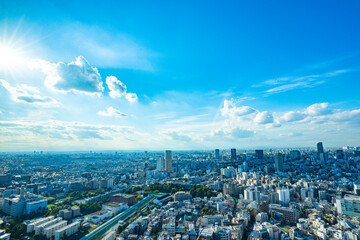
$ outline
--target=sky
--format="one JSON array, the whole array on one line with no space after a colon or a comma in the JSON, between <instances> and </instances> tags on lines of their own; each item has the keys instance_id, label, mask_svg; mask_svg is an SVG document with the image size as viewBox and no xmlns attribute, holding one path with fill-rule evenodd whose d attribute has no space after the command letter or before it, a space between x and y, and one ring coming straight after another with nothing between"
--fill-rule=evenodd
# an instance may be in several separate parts
<instances>
[{"instance_id":1,"label":"sky","mask_svg":"<svg viewBox=\"0 0 360 240\"><path fill-rule=\"evenodd\" d=\"M360 30L360 1L122 1L36 1L0 0L0 151L149 150L171 150L282 148L315 147L318 141L324 142L324 147L360 146Z\"/></svg>"}]
</instances>

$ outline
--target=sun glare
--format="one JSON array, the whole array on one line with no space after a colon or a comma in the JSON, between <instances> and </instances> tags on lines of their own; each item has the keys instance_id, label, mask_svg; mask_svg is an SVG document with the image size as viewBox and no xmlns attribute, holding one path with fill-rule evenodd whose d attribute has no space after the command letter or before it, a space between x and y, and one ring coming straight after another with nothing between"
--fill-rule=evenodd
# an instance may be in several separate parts
<instances>
[{"instance_id":1,"label":"sun glare","mask_svg":"<svg viewBox=\"0 0 360 240\"><path fill-rule=\"evenodd\" d=\"M18 64L22 61L22 57L20 51L10 46L4 45L0 45L0 69L4 69L4 70L15 67Z\"/></svg>"}]
</instances>

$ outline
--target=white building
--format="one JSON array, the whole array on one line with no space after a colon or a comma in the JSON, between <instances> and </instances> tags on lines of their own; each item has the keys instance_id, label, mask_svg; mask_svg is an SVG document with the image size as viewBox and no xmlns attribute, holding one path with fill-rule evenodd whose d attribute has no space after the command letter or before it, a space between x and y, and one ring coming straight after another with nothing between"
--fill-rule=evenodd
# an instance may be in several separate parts
<instances>
[{"instance_id":1,"label":"white building","mask_svg":"<svg viewBox=\"0 0 360 240\"><path fill-rule=\"evenodd\" d=\"M67 236L70 236L77 232L79 232L78 231L80 227L80 222L75 222L71 224L60 229L55 232L55 240L60 240L64 233L66 233Z\"/></svg>"},{"instance_id":2,"label":"white building","mask_svg":"<svg viewBox=\"0 0 360 240\"><path fill-rule=\"evenodd\" d=\"M11 234L5 232L5 230L1 229L0 230L0 240L10 240L10 236Z\"/></svg>"},{"instance_id":3,"label":"white building","mask_svg":"<svg viewBox=\"0 0 360 240\"><path fill-rule=\"evenodd\" d=\"M62 221L62 218L60 217L57 218L52 220L48 222L46 222L37 226L35 226L35 234L43 234L43 231L44 229L49 227L53 225L58 223L58 222Z\"/></svg>"},{"instance_id":4,"label":"white building","mask_svg":"<svg viewBox=\"0 0 360 240\"><path fill-rule=\"evenodd\" d=\"M102 205L102 209L104 210L108 210L112 212L112 214L117 214L127 209L128 208L129 208L128 204L124 203L110 202L108 203L106 203Z\"/></svg>"},{"instance_id":5,"label":"white building","mask_svg":"<svg viewBox=\"0 0 360 240\"><path fill-rule=\"evenodd\" d=\"M59 222L46 228L43 230L43 234L48 238L53 238L51 237L55 236L55 232L60 229L66 226L67 225L67 221L63 221Z\"/></svg>"},{"instance_id":6,"label":"white building","mask_svg":"<svg viewBox=\"0 0 360 240\"><path fill-rule=\"evenodd\" d=\"M46 218L41 218L34 221L29 222L27 225L27 233L29 233L35 231L35 227L42 224L50 221L54 219L54 216L50 216Z\"/></svg>"},{"instance_id":7,"label":"white building","mask_svg":"<svg viewBox=\"0 0 360 240\"><path fill-rule=\"evenodd\" d=\"M284 188L282 189L277 189L277 194L278 192L280 202L285 203L289 203L290 201L290 193L289 189Z\"/></svg>"},{"instance_id":8,"label":"white building","mask_svg":"<svg viewBox=\"0 0 360 240\"><path fill-rule=\"evenodd\" d=\"M106 219L108 219L112 217L112 211L105 209L88 215L88 221L95 224L99 224L101 222Z\"/></svg>"}]
</instances>

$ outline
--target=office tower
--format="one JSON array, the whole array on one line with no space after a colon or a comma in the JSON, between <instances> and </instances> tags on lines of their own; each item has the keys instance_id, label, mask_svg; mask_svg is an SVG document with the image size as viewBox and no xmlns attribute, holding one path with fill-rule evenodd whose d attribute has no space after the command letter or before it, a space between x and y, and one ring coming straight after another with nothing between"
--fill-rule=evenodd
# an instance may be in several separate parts
<instances>
[{"instance_id":1,"label":"office tower","mask_svg":"<svg viewBox=\"0 0 360 240\"><path fill-rule=\"evenodd\" d=\"M344 159L344 154L343 150L339 149L341 150L336 150L336 159Z\"/></svg>"},{"instance_id":2,"label":"office tower","mask_svg":"<svg viewBox=\"0 0 360 240\"><path fill-rule=\"evenodd\" d=\"M165 153L165 171L170 172L172 172L172 152L170 150L166 150Z\"/></svg>"},{"instance_id":3,"label":"office tower","mask_svg":"<svg viewBox=\"0 0 360 240\"><path fill-rule=\"evenodd\" d=\"M291 150L290 153L290 158L293 160L300 160L301 158L301 154L299 150Z\"/></svg>"},{"instance_id":4,"label":"office tower","mask_svg":"<svg viewBox=\"0 0 360 240\"><path fill-rule=\"evenodd\" d=\"M236 160L236 150L237 149L233 148L231 150L231 160Z\"/></svg>"},{"instance_id":5,"label":"office tower","mask_svg":"<svg viewBox=\"0 0 360 240\"><path fill-rule=\"evenodd\" d=\"M289 203L290 201L290 193L289 189L284 188L282 189L277 189L277 192L279 196L279 201L283 203Z\"/></svg>"},{"instance_id":6,"label":"office tower","mask_svg":"<svg viewBox=\"0 0 360 240\"><path fill-rule=\"evenodd\" d=\"M276 153L278 154L275 154L275 168L277 172L283 172L284 159L284 155L280 153Z\"/></svg>"},{"instance_id":7,"label":"office tower","mask_svg":"<svg viewBox=\"0 0 360 240\"><path fill-rule=\"evenodd\" d=\"M163 157L159 157L161 158L158 158L157 163L157 171L164 171L165 169L165 159Z\"/></svg>"},{"instance_id":8,"label":"office tower","mask_svg":"<svg viewBox=\"0 0 360 240\"><path fill-rule=\"evenodd\" d=\"M215 159L220 159L220 156L219 149L215 149Z\"/></svg>"},{"instance_id":9,"label":"office tower","mask_svg":"<svg viewBox=\"0 0 360 240\"><path fill-rule=\"evenodd\" d=\"M246 172L248 171L248 165L247 161L244 161L243 166L243 171Z\"/></svg>"},{"instance_id":10,"label":"office tower","mask_svg":"<svg viewBox=\"0 0 360 240\"><path fill-rule=\"evenodd\" d=\"M325 160L325 156L324 151L323 144L322 142L318 142L317 145L318 156L321 161L324 161Z\"/></svg>"},{"instance_id":11,"label":"office tower","mask_svg":"<svg viewBox=\"0 0 360 240\"><path fill-rule=\"evenodd\" d=\"M263 151L262 149L258 150L255 150L255 157L258 159L263 159L264 156Z\"/></svg>"}]
</instances>

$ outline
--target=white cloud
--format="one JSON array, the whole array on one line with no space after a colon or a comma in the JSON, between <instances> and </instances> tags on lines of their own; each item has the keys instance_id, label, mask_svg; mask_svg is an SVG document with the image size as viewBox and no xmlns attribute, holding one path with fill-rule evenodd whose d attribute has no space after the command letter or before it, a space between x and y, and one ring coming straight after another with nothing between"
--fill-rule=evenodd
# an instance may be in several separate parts
<instances>
[{"instance_id":1,"label":"white cloud","mask_svg":"<svg viewBox=\"0 0 360 240\"><path fill-rule=\"evenodd\" d=\"M134 93L129 93L127 92L127 88L125 84L119 80L114 76L108 76L106 79L106 83L110 91L109 93L110 97L115 98L120 98L124 96L130 102L137 102L138 98L136 94Z\"/></svg>"},{"instance_id":2,"label":"white cloud","mask_svg":"<svg viewBox=\"0 0 360 240\"><path fill-rule=\"evenodd\" d=\"M302 112L298 111L289 111L291 112L287 112L283 114L284 115L280 117L280 122L294 122L302 120L306 117L306 114Z\"/></svg>"},{"instance_id":3,"label":"white cloud","mask_svg":"<svg viewBox=\"0 0 360 240\"><path fill-rule=\"evenodd\" d=\"M271 79L263 82L257 85L252 86L254 87L271 86L271 88L264 91L266 94L270 94L279 93L301 88L312 88L319 85L324 84L326 79L348 72L347 70L336 70L336 71L321 73L323 74L315 74L297 77L283 77L275 79Z\"/></svg>"},{"instance_id":4,"label":"white cloud","mask_svg":"<svg viewBox=\"0 0 360 240\"><path fill-rule=\"evenodd\" d=\"M92 95L101 95L104 89L102 80L97 68L91 66L84 57L80 56L76 58L76 60L69 63L68 64L61 62L55 64L48 62L44 60L33 60L30 64L30 68L34 68L41 69L46 76L45 81L46 86L54 91L63 92L63 93L70 92L79 92Z\"/></svg>"},{"instance_id":5,"label":"white cloud","mask_svg":"<svg viewBox=\"0 0 360 240\"><path fill-rule=\"evenodd\" d=\"M260 124L264 124L273 123L274 119L272 114L267 111L262 111L264 112L259 112L256 116L254 120L254 122Z\"/></svg>"},{"instance_id":6,"label":"white cloud","mask_svg":"<svg viewBox=\"0 0 360 240\"><path fill-rule=\"evenodd\" d=\"M314 104L308 107L305 112L310 115L317 116L321 115L325 115L329 114L333 112L333 108L332 110L329 106L329 103L316 103L318 104Z\"/></svg>"},{"instance_id":7,"label":"white cloud","mask_svg":"<svg viewBox=\"0 0 360 240\"><path fill-rule=\"evenodd\" d=\"M137 102L138 100L138 98L136 94L134 93L127 93L125 97L126 97L126 99L130 102Z\"/></svg>"},{"instance_id":8,"label":"white cloud","mask_svg":"<svg viewBox=\"0 0 360 240\"><path fill-rule=\"evenodd\" d=\"M236 107L234 100L224 100L224 106L221 110L222 115L225 116L229 116L233 117L240 116L244 116L255 112L256 110L248 106L242 106Z\"/></svg>"},{"instance_id":9,"label":"white cloud","mask_svg":"<svg viewBox=\"0 0 360 240\"><path fill-rule=\"evenodd\" d=\"M20 102L29 104L33 104L45 106L50 106L54 107L59 106L59 104L54 98L46 96L40 96L39 94L40 92L37 88L24 84L17 85L16 87L11 86L6 80L0 79L0 84L10 93L12 100L16 102Z\"/></svg>"},{"instance_id":10,"label":"white cloud","mask_svg":"<svg viewBox=\"0 0 360 240\"><path fill-rule=\"evenodd\" d=\"M242 129L239 127L222 127L224 128L216 129L218 130L212 132L211 135L214 136L226 137L243 138L248 138L254 136L254 135L256 132L251 130L243 129Z\"/></svg>"},{"instance_id":11,"label":"white cloud","mask_svg":"<svg viewBox=\"0 0 360 240\"><path fill-rule=\"evenodd\" d=\"M117 109L116 109L111 106L109 107L104 111L101 111L103 110L97 112L97 114L102 116L109 117L125 117L128 115L123 113Z\"/></svg>"}]
</instances>

